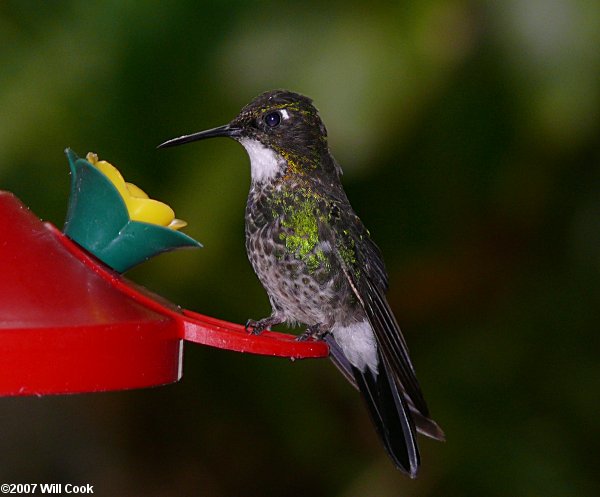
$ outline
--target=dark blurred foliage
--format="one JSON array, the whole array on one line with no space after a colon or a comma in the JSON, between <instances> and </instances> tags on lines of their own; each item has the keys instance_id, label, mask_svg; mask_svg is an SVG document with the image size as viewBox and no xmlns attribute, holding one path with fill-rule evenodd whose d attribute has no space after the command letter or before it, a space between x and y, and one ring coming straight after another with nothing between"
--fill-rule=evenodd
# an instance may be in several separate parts
<instances>
[{"instance_id":1,"label":"dark blurred foliage","mask_svg":"<svg viewBox=\"0 0 600 497\"><path fill-rule=\"evenodd\" d=\"M422 472L414 482L394 470L373 432L359 397L327 360L294 362L187 346L183 382L172 386L131 392L45 398L7 398L0 401L0 482L92 482L98 495L200 496L567 496L600 495L598 470L600 370L597 342L600 301L600 119L600 4L586 0L437 1L300 3L225 1L3 1L0 5L0 188L14 192L41 217L62 226L69 184L68 167L62 151L68 145L81 155L91 150L117 165L128 179L169 204L191 225L185 231L205 244L201 251L166 254L128 273L128 277L188 308L238 322L267 315L269 304L246 259L243 238L243 211L249 180L248 160L240 145L221 139L158 152L154 147L165 139L228 122L251 97L270 88L286 87L312 96L328 127L331 148L345 170L344 180L350 199L384 252L391 278L390 301L404 329L431 410L448 435L445 445L422 439Z\"/></svg>"}]
</instances>

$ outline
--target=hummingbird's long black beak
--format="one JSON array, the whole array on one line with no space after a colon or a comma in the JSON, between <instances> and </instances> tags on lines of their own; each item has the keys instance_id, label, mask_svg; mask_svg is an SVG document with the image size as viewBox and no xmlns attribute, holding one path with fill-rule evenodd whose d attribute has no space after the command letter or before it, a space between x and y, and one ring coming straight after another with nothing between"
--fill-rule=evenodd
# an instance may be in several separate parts
<instances>
[{"instance_id":1,"label":"hummingbird's long black beak","mask_svg":"<svg viewBox=\"0 0 600 497\"><path fill-rule=\"evenodd\" d=\"M216 137L234 137L239 136L241 129L228 124L222 126L188 135L183 136L169 140L159 145L157 148L164 148L176 146L199 140Z\"/></svg>"}]
</instances>

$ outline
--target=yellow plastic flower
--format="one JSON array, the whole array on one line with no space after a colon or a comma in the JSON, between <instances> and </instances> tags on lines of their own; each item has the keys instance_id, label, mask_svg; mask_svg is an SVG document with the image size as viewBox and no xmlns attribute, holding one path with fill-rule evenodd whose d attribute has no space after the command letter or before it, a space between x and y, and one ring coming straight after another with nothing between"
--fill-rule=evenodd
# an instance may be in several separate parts
<instances>
[{"instance_id":1,"label":"yellow plastic flower","mask_svg":"<svg viewBox=\"0 0 600 497\"><path fill-rule=\"evenodd\" d=\"M131 220L164 226L176 230L184 227L188 224L185 221L175 218L175 213L167 204L150 198L142 189L131 183L126 182L118 170L111 164L106 161L100 161L95 153L89 153L86 155L86 159L106 176L114 185L125 202Z\"/></svg>"}]
</instances>

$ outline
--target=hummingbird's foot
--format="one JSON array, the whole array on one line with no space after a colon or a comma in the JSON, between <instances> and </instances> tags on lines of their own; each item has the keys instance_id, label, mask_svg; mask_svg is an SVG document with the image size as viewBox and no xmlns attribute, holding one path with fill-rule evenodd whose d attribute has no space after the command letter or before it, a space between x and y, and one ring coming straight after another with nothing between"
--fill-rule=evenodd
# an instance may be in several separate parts
<instances>
[{"instance_id":1,"label":"hummingbird's foot","mask_svg":"<svg viewBox=\"0 0 600 497\"><path fill-rule=\"evenodd\" d=\"M316 325L308 326L304 332L295 339L298 341L317 340L321 340L330 332L330 327L321 323Z\"/></svg>"},{"instance_id":2,"label":"hummingbird's foot","mask_svg":"<svg viewBox=\"0 0 600 497\"><path fill-rule=\"evenodd\" d=\"M251 319L247 320L245 324L245 330L249 333L253 335L260 335L264 331L270 329L271 326L279 324L282 322L278 317L274 316L273 316L256 321Z\"/></svg>"}]
</instances>

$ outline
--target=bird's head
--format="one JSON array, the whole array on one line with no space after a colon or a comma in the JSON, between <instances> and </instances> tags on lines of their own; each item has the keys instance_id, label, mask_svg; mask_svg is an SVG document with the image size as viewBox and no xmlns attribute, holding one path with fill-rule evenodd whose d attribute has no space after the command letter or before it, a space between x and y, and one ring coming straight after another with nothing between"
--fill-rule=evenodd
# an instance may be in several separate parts
<instances>
[{"instance_id":1,"label":"bird's head","mask_svg":"<svg viewBox=\"0 0 600 497\"><path fill-rule=\"evenodd\" d=\"M338 167L329 165L330 159L327 143L327 132L317 110L310 99L302 95L286 90L272 90L258 96L242 109L240 113L229 123L223 126L173 139L161 144L158 148L169 147L213 137L230 137L242 144L250 156L252 178L253 182L263 182L291 174L308 174Z\"/></svg>"}]
</instances>

